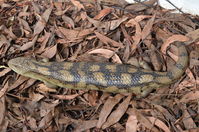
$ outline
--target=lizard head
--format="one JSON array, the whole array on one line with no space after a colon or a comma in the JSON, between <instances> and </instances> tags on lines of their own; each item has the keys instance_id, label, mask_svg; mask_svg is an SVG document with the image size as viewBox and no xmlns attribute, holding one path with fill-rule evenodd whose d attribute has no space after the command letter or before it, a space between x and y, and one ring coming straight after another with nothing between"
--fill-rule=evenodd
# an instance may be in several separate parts
<instances>
[{"instance_id":1,"label":"lizard head","mask_svg":"<svg viewBox=\"0 0 199 132\"><path fill-rule=\"evenodd\" d=\"M21 57L17 57L19 58L15 58L8 61L8 65L11 69L17 73L22 75L25 74L25 73L30 71L32 66L33 66L32 60L31 58Z\"/></svg>"}]
</instances>

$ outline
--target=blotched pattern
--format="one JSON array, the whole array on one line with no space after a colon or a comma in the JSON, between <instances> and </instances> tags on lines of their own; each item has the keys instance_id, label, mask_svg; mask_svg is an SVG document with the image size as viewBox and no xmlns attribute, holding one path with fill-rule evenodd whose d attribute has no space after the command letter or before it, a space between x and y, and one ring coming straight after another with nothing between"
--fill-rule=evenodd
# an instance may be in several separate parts
<instances>
[{"instance_id":1,"label":"blotched pattern","mask_svg":"<svg viewBox=\"0 0 199 132\"><path fill-rule=\"evenodd\" d=\"M139 96L145 96L149 93L154 89L164 85L170 84L181 76L184 72L184 71L188 64L188 57L186 49L183 43L177 42L175 43L178 48L179 59L173 67L171 71L165 72L160 72L150 71L129 65L108 63L81 62L60 62L62 63L54 62L42 62L34 60L29 58L21 57L13 59L8 62L9 67L16 72L22 75L26 76L43 81L46 83L48 83L62 87L68 88L79 89L86 89L99 90L109 92L131 92L136 94Z\"/></svg>"}]
</instances>

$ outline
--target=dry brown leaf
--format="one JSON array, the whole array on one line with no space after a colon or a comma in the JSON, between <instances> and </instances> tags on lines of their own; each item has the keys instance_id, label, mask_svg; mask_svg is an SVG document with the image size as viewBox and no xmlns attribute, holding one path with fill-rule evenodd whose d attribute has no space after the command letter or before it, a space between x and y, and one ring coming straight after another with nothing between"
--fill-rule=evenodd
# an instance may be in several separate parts
<instances>
[{"instance_id":1,"label":"dry brown leaf","mask_svg":"<svg viewBox=\"0 0 199 132\"><path fill-rule=\"evenodd\" d=\"M10 124L9 119L8 121L7 119L3 121L0 125L0 131L2 132L6 132L7 128L8 130L8 125ZM0 2L0 4L1 4L1 3Z\"/></svg>"},{"instance_id":2,"label":"dry brown leaf","mask_svg":"<svg viewBox=\"0 0 199 132\"><path fill-rule=\"evenodd\" d=\"M67 125L74 124L72 125L76 128L72 131L76 132L80 132L88 130L91 128L96 127L97 121L98 120L87 120L87 121L79 119L80 120L76 120L68 117L62 116L61 119L59 117L59 124L64 124L64 126L69 126Z\"/></svg>"},{"instance_id":3,"label":"dry brown leaf","mask_svg":"<svg viewBox=\"0 0 199 132\"><path fill-rule=\"evenodd\" d=\"M191 32L189 32L185 35L191 39L190 42L191 40L190 44L191 42L195 42L199 41L199 29L197 29Z\"/></svg>"},{"instance_id":4,"label":"dry brown leaf","mask_svg":"<svg viewBox=\"0 0 199 132\"><path fill-rule=\"evenodd\" d=\"M165 123L158 119L153 117L147 117L151 122L160 128L165 132L172 132L170 130Z\"/></svg>"},{"instance_id":5,"label":"dry brown leaf","mask_svg":"<svg viewBox=\"0 0 199 132\"><path fill-rule=\"evenodd\" d=\"M149 44L146 45L151 46L147 48L153 51L149 53L150 58L151 62L152 63L154 68L156 71L160 71L162 67L161 63L160 62L160 55L159 54L155 52L155 46L151 44L147 45Z\"/></svg>"},{"instance_id":6,"label":"dry brown leaf","mask_svg":"<svg viewBox=\"0 0 199 132\"><path fill-rule=\"evenodd\" d=\"M133 114L129 116L127 121L126 124L126 132L137 132L137 125L138 121L136 115L133 115Z\"/></svg>"},{"instance_id":7,"label":"dry brown leaf","mask_svg":"<svg viewBox=\"0 0 199 132\"><path fill-rule=\"evenodd\" d=\"M18 19L21 23L24 29L28 31L30 33L28 34L32 33L32 31L28 23L28 22L23 19L18 18Z\"/></svg>"},{"instance_id":8,"label":"dry brown leaf","mask_svg":"<svg viewBox=\"0 0 199 132\"><path fill-rule=\"evenodd\" d=\"M89 120L87 121L83 121L76 124L77 126L77 128L75 128L74 132L82 132L90 129L94 127L96 127L97 121L98 120Z\"/></svg>"},{"instance_id":9,"label":"dry brown leaf","mask_svg":"<svg viewBox=\"0 0 199 132\"><path fill-rule=\"evenodd\" d=\"M48 22L50 16L53 8L52 5L50 7L46 9L42 15L42 18L46 21L44 22Z\"/></svg>"},{"instance_id":10,"label":"dry brown leaf","mask_svg":"<svg viewBox=\"0 0 199 132\"><path fill-rule=\"evenodd\" d=\"M199 99L199 91L191 91L187 93L188 94L183 95L179 102L183 102L181 103L185 102L184 103L195 100Z\"/></svg>"},{"instance_id":11,"label":"dry brown leaf","mask_svg":"<svg viewBox=\"0 0 199 132\"><path fill-rule=\"evenodd\" d=\"M112 57L114 63L120 63L121 65L122 62L117 54L110 50L106 49L96 49L94 50L89 52L89 54L100 54L104 57L107 58L111 58Z\"/></svg>"},{"instance_id":12,"label":"dry brown leaf","mask_svg":"<svg viewBox=\"0 0 199 132\"><path fill-rule=\"evenodd\" d=\"M79 9L78 10L84 9L82 10L86 9L84 7L79 1L75 0L71 0L71 1L74 5L75 6Z\"/></svg>"},{"instance_id":13,"label":"dry brown leaf","mask_svg":"<svg viewBox=\"0 0 199 132\"><path fill-rule=\"evenodd\" d=\"M38 124L39 124L38 127L38 128L43 129L45 129L50 126L53 120L53 115L54 117L53 111L51 111L47 113Z\"/></svg>"},{"instance_id":14,"label":"dry brown leaf","mask_svg":"<svg viewBox=\"0 0 199 132\"><path fill-rule=\"evenodd\" d=\"M56 12L55 11L55 15L60 16L65 15L65 14L68 10L68 8L64 9L66 10L60 10Z\"/></svg>"},{"instance_id":15,"label":"dry brown leaf","mask_svg":"<svg viewBox=\"0 0 199 132\"><path fill-rule=\"evenodd\" d=\"M50 102L47 101L46 103L45 101L41 102L41 106L39 107L40 111L40 116L42 117L46 116L49 112L54 112L56 106L60 104L60 100L53 100Z\"/></svg>"},{"instance_id":16,"label":"dry brown leaf","mask_svg":"<svg viewBox=\"0 0 199 132\"><path fill-rule=\"evenodd\" d=\"M39 14L41 11L40 7L36 2L32 2L32 6L34 11Z\"/></svg>"},{"instance_id":17,"label":"dry brown leaf","mask_svg":"<svg viewBox=\"0 0 199 132\"><path fill-rule=\"evenodd\" d=\"M137 12L142 11L148 8L153 6L158 0L147 0L147 1L135 3L136 4L130 4L130 5L125 7L125 9L130 11L133 12Z\"/></svg>"},{"instance_id":18,"label":"dry brown leaf","mask_svg":"<svg viewBox=\"0 0 199 132\"><path fill-rule=\"evenodd\" d=\"M138 45L141 39L142 35L142 33L140 25L136 22L135 21L136 29L135 36L132 36L132 37L134 41L134 42L131 46L131 50L134 52Z\"/></svg>"},{"instance_id":19,"label":"dry brown leaf","mask_svg":"<svg viewBox=\"0 0 199 132\"><path fill-rule=\"evenodd\" d=\"M7 69L2 69L4 70L0 71L0 77L4 76L5 75L12 70L9 68L5 68Z\"/></svg>"},{"instance_id":20,"label":"dry brown leaf","mask_svg":"<svg viewBox=\"0 0 199 132\"><path fill-rule=\"evenodd\" d=\"M129 64L136 67L140 67L140 65L138 59L136 57L132 57L128 60L127 64Z\"/></svg>"},{"instance_id":21,"label":"dry brown leaf","mask_svg":"<svg viewBox=\"0 0 199 132\"><path fill-rule=\"evenodd\" d=\"M172 33L164 30L160 28L157 28L156 32L157 40L165 42L163 41L167 41L165 40L167 39L174 34L172 34Z\"/></svg>"},{"instance_id":22,"label":"dry brown leaf","mask_svg":"<svg viewBox=\"0 0 199 132\"><path fill-rule=\"evenodd\" d=\"M145 40L151 32L152 26L153 26L156 15L155 13L152 17L147 23L144 27L141 34L143 36L141 37L143 41L144 40Z\"/></svg>"},{"instance_id":23,"label":"dry brown leaf","mask_svg":"<svg viewBox=\"0 0 199 132\"><path fill-rule=\"evenodd\" d=\"M74 30L68 29L62 27L58 27L59 30L69 42L75 42L75 41L80 39L80 40L87 36L88 35L92 33L93 33L94 29L95 28L86 29L76 30L78 29Z\"/></svg>"},{"instance_id":24,"label":"dry brown leaf","mask_svg":"<svg viewBox=\"0 0 199 132\"><path fill-rule=\"evenodd\" d=\"M10 43L8 39L7 41L7 39L4 35L0 34L0 56L1 56L5 55L8 50L9 46L10 48Z\"/></svg>"},{"instance_id":25,"label":"dry brown leaf","mask_svg":"<svg viewBox=\"0 0 199 132\"><path fill-rule=\"evenodd\" d=\"M136 17L135 18L130 20L126 23L126 27L134 27L134 25L136 29L134 37L133 35L132 37L134 41L131 47L131 50L134 52L141 39L146 39L146 37L150 34L151 30L152 27L155 19L155 14L152 18L150 17L152 16L141 15ZM143 32L139 24L139 22L146 18L151 18L146 25L145 26L143 30Z\"/></svg>"},{"instance_id":26,"label":"dry brown leaf","mask_svg":"<svg viewBox=\"0 0 199 132\"><path fill-rule=\"evenodd\" d=\"M199 54L198 50L192 50L190 53L190 58L193 59L199 59Z\"/></svg>"},{"instance_id":27,"label":"dry brown leaf","mask_svg":"<svg viewBox=\"0 0 199 132\"><path fill-rule=\"evenodd\" d=\"M130 50L130 41L129 40L125 40L125 44L126 42L125 46L126 44L124 52L122 59L125 63L128 63L129 58L131 53L130 52L131 48Z\"/></svg>"},{"instance_id":28,"label":"dry brown leaf","mask_svg":"<svg viewBox=\"0 0 199 132\"><path fill-rule=\"evenodd\" d=\"M12 6L11 3L5 3L5 0L0 0L0 2L1 8L5 8L8 7L8 8Z\"/></svg>"},{"instance_id":29,"label":"dry brown leaf","mask_svg":"<svg viewBox=\"0 0 199 132\"><path fill-rule=\"evenodd\" d=\"M40 19L39 20L35 25L34 30L33 36L37 35L41 33L45 27L47 22L48 22L49 17L52 11L52 7L51 7L47 9L46 9L44 13L43 12L42 16L39 16L39 13L38 15Z\"/></svg>"},{"instance_id":30,"label":"dry brown leaf","mask_svg":"<svg viewBox=\"0 0 199 132\"><path fill-rule=\"evenodd\" d=\"M193 68L195 66L199 66L199 60L194 59L190 59L190 66L188 67Z\"/></svg>"},{"instance_id":31,"label":"dry brown leaf","mask_svg":"<svg viewBox=\"0 0 199 132\"><path fill-rule=\"evenodd\" d=\"M13 32L13 28L11 26L7 31L11 39L12 38L14 40L16 40L18 38ZM19 29L21 28L17 29L17 30L21 30ZM23 32L23 31L22 30L22 32Z\"/></svg>"},{"instance_id":32,"label":"dry brown leaf","mask_svg":"<svg viewBox=\"0 0 199 132\"><path fill-rule=\"evenodd\" d=\"M124 17L114 20L106 22L102 22L100 26L97 28L105 29L105 33L106 32L110 30L114 30L118 27L119 27L120 24L128 19L128 17L124 16Z\"/></svg>"},{"instance_id":33,"label":"dry brown leaf","mask_svg":"<svg viewBox=\"0 0 199 132\"><path fill-rule=\"evenodd\" d=\"M57 92L57 89L53 88L50 88L48 87L43 83L39 84L37 86L36 92L37 90L40 94L41 93L45 94L50 92L53 93Z\"/></svg>"},{"instance_id":34,"label":"dry brown leaf","mask_svg":"<svg viewBox=\"0 0 199 132\"><path fill-rule=\"evenodd\" d=\"M160 105L155 105L153 106L161 112L161 114L163 114L165 118L166 116L166 120L168 120L172 122L175 122L177 120L175 118L167 109Z\"/></svg>"},{"instance_id":35,"label":"dry brown leaf","mask_svg":"<svg viewBox=\"0 0 199 132\"><path fill-rule=\"evenodd\" d=\"M53 95L53 97L54 97L61 100L71 100L81 95L82 94L74 94L70 95Z\"/></svg>"},{"instance_id":36,"label":"dry brown leaf","mask_svg":"<svg viewBox=\"0 0 199 132\"><path fill-rule=\"evenodd\" d=\"M5 121L6 111L6 107L5 96L0 96L0 130L3 130L1 128L1 124L3 124L4 119ZM8 82L6 85L8 86Z\"/></svg>"},{"instance_id":37,"label":"dry brown leaf","mask_svg":"<svg viewBox=\"0 0 199 132\"><path fill-rule=\"evenodd\" d=\"M199 132L199 128L195 128L187 130L182 130L182 132Z\"/></svg>"},{"instance_id":38,"label":"dry brown leaf","mask_svg":"<svg viewBox=\"0 0 199 132\"><path fill-rule=\"evenodd\" d=\"M114 97L109 98L106 102L105 102L103 107L100 113L98 123L97 121L97 126L95 127L100 128L101 128L104 123L114 107L123 97L121 94L118 94Z\"/></svg>"},{"instance_id":39,"label":"dry brown leaf","mask_svg":"<svg viewBox=\"0 0 199 132\"><path fill-rule=\"evenodd\" d=\"M186 70L187 71L185 71L190 80L192 80L194 83L196 81L193 73L188 67Z\"/></svg>"},{"instance_id":40,"label":"dry brown leaf","mask_svg":"<svg viewBox=\"0 0 199 132\"><path fill-rule=\"evenodd\" d=\"M118 108L111 113L106 122L102 125L102 129L104 129L118 122L124 114L126 111L129 105L130 99L131 101L132 94L131 94L120 104L119 104Z\"/></svg>"},{"instance_id":41,"label":"dry brown leaf","mask_svg":"<svg viewBox=\"0 0 199 132\"><path fill-rule=\"evenodd\" d=\"M143 114L139 111L135 109L132 109L132 113L135 113L136 116L138 121L144 126L150 130L155 132L159 132L159 130L153 126L155 125L151 123L146 116L142 115Z\"/></svg>"},{"instance_id":42,"label":"dry brown leaf","mask_svg":"<svg viewBox=\"0 0 199 132\"><path fill-rule=\"evenodd\" d=\"M7 36L5 36L2 34L0 34L0 47L1 49L4 44L10 45L10 43L6 37Z\"/></svg>"},{"instance_id":43,"label":"dry brown leaf","mask_svg":"<svg viewBox=\"0 0 199 132\"><path fill-rule=\"evenodd\" d=\"M34 79L29 78L23 85L22 84L20 88L19 86L19 90L26 90L24 89L28 88L34 84L36 80Z\"/></svg>"},{"instance_id":44,"label":"dry brown leaf","mask_svg":"<svg viewBox=\"0 0 199 132\"><path fill-rule=\"evenodd\" d=\"M13 83L15 84L13 84L9 87L8 91L12 90L16 88L29 79L28 77L21 76L17 79L18 80Z\"/></svg>"},{"instance_id":45,"label":"dry brown leaf","mask_svg":"<svg viewBox=\"0 0 199 132\"><path fill-rule=\"evenodd\" d=\"M57 44L51 47L48 47L46 48L44 53L41 54L43 55L40 55L46 58L50 58L49 59L54 57L57 52Z\"/></svg>"},{"instance_id":46,"label":"dry brown leaf","mask_svg":"<svg viewBox=\"0 0 199 132\"><path fill-rule=\"evenodd\" d=\"M79 53L81 52L82 48L82 44L79 44L77 50L72 54L74 55L67 59L71 61L77 60L75 59L77 58Z\"/></svg>"},{"instance_id":47,"label":"dry brown leaf","mask_svg":"<svg viewBox=\"0 0 199 132\"><path fill-rule=\"evenodd\" d=\"M132 42L133 44L133 39L131 37L127 32L127 31L123 25L121 26L122 32L123 33L125 40L124 38L123 44L125 45L124 50L124 51L122 59L125 63L128 61L131 53L130 54L131 50L130 48L131 44Z\"/></svg>"},{"instance_id":48,"label":"dry brown leaf","mask_svg":"<svg viewBox=\"0 0 199 132\"><path fill-rule=\"evenodd\" d=\"M33 40L29 42L27 42L27 43L22 45L19 49L19 50L23 51L27 50L35 45L35 44L37 40L38 36L36 36L38 35L34 36Z\"/></svg>"},{"instance_id":49,"label":"dry brown leaf","mask_svg":"<svg viewBox=\"0 0 199 132\"><path fill-rule=\"evenodd\" d=\"M39 54L43 52L49 40L52 35L52 33L47 33L49 32L45 33L45 35L38 39L38 41L40 44L41 42L40 47L37 51L34 51Z\"/></svg>"},{"instance_id":50,"label":"dry brown leaf","mask_svg":"<svg viewBox=\"0 0 199 132\"><path fill-rule=\"evenodd\" d=\"M194 50L190 52L189 56L190 60L189 61L189 67L192 68L195 66L199 66L199 52L195 50Z\"/></svg>"},{"instance_id":51,"label":"dry brown leaf","mask_svg":"<svg viewBox=\"0 0 199 132\"><path fill-rule=\"evenodd\" d=\"M64 15L68 10L69 10L71 6L69 6L64 9L63 8L63 3L61 2L53 2L54 7L55 5L56 11L53 13L58 16Z\"/></svg>"},{"instance_id":52,"label":"dry brown leaf","mask_svg":"<svg viewBox=\"0 0 199 132\"><path fill-rule=\"evenodd\" d=\"M4 87L0 89L0 98L4 96L6 94L6 90L7 92L9 85L8 87L8 82L3 86ZM1 124L1 123L0 122L0 124Z\"/></svg>"},{"instance_id":53,"label":"dry brown leaf","mask_svg":"<svg viewBox=\"0 0 199 132\"><path fill-rule=\"evenodd\" d=\"M183 30L186 32L189 32L187 33L191 32L196 29L195 26L191 27L192 26L182 23L178 23L178 24L182 29Z\"/></svg>"},{"instance_id":54,"label":"dry brown leaf","mask_svg":"<svg viewBox=\"0 0 199 132\"><path fill-rule=\"evenodd\" d=\"M188 109L186 105L184 104L182 104L181 107L183 111L183 117L182 122L183 122L186 129L187 130L194 128L196 128L197 127L193 119L192 118L192 117L187 110Z\"/></svg>"},{"instance_id":55,"label":"dry brown leaf","mask_svg":"<svg viewBox=\"0 0 199 132\"><path fill-rule=\"evenodd\" d=\"M65 23L66 23L69 28L74 28L75 26L75 24L73 20L71 20L73 19L65 15L62 15L62 18Z\"/></svg>"},{"instance_id":56,"label":"dry brown leaf","mask_svg":"<svg viewBox=\"0 0 199 132\"><path fill-rule=\"evenodd\" d=\"M167 39L162 45L161 48L161 52L165 54L166 54L166 50L168 46L172 43L176 41L184 42L189 40L189 38L183 35L173 35Z\"/></svg>"},{"instance_id":57,"label":"dry brown leaf","mask_svg":"<svg viewBox=\"0 0 199 132\"><path fill-rule=\"evenodd\" d=\"M120 26L120 24L127 20L129 18L125 16L121 18L119 18L115 20L103 22L98 21L93 19L88 16L86 15L88 14L84 14L87 18L89 21L90 22L98 29L99 29L105 32L106 33L111 30L115 30L116 28Z\"/></svg>"},{"instance_id":58,"label":"dry brown leaf","mask_svg":"<svg viewBox=\"0 0 199 132\"><path fill-rule=\"evenodd\" d=\"M61 11L63 7L63 3L61 2L53 2L53 4L56 10Z\"/></svg>"},{"instance_id":59,"label":"dry brown leaf","mask_svg":"<svg viewBox=\"0 0 199 132\"><path fill-rule=\"evenodd\" d=\"M140 15L136 16L136 17L129 20L125 25L127 27L132 27L136 26L136 24L147 18L151 18L151 16L147 15Z\"/></svg>"},{"instance_id":60,"label":"dry brown leaf","mask_svg":"<svg viewBox=\"0 0 199 132\"><path fill-rule=\"evenodd\" d=\"M98 96L98 92L96 91L91 91L93 90L89 91L88 98L87 100L89 101L89 105L93 106L97 106Z\"/></svg>"},{"instance_id":61,"label":"dry brown leaf","mask_svg":"<svg viewBox=\"0 0 199 132\"><path fill-rule=\"evenodd\" d=\"M110 8L106 8L102 10L93 18L97 20L98 20L103 18L110 13L111 13L112 9Z\"/></svg>"},{"instance_id":62,"label":"dry brown leaf","mask_svg":"<svg viewBox=\"0 0 199 132\"><path fill-rule=\"evenodd\" d=\"M39 93L30 92L29 95L29 96L31 99L31 101L37 102L44 98L44 95L43 95Z\"/></svg>"},{"instance_id":63,"label":"dry brown leaf","mask_svg":"<svg viewBox=\"0 0 199 132\"><path fill-rule=\"evenodd\" d=\"M46 25L46 20L45 22L43 18L39 18L41 19L36 23L34 30L33 36L37 36L38 35L42 32Z\"/></svg>"},{"instance_id":64,"label":"dry brown leaf","mask_svg":"<svg viewBox=\"0 0 199 132\"><path fill-rule=\"evenodd\" d=\"M176 91L180 91L184 90L188 87L193 88L191 89L195 89L197 85L197 80L194 82L187 80L185 80L181 82L178 86L176 90ZM184 94L183 93L183 95L184 95Z\"/></svg>"},{"instance_id":65,"label":"dry brown leaf","mask_svg":"<svg viewBox=\"0 0 199 132\"><path fill-rule=\"evenodd\" d=\"M36 119L29 116L28 118L27 116L27 123L28 125L32 130L36 130L38 128L37 124Z\"/></svg>"},{"instance_id":66,"label":"dry brown leaf","mask_svg":"<svg viewBox=\"0 0 199 132\"><path fill-rule=\"evenodd\" d=\"M29 16L32 15L28 12L23 12L25 11L21 12L18 14L19 19L20 18L27 16Z\"/></svg>"},{"instance_id":67,"label":"dry brown leaf","mask_svg":"<svg viewBox=\"0 0 199 132\"><path fill-rule=\"evenodd\" d=\"M72 122L73 122L74 119L61 115L62 116L58 119L57 123L60 123L58 124L63 125L63 123L66 127L67 126Z\"/></svg>"},{"instance_id":68,"label":"dry brown leaf","mask_svg":"<svg viewBox=\"0 0 199 132\"><path fill-rule=\"evenodd\" d=\"M122 48L125 46L123 44L115 41L102 34L100 34L100 33L95 31L95 33L98 39L102 41L104 43L108 45L108 44L114 47L118 47Z\"/></svg>"}]
</instances>

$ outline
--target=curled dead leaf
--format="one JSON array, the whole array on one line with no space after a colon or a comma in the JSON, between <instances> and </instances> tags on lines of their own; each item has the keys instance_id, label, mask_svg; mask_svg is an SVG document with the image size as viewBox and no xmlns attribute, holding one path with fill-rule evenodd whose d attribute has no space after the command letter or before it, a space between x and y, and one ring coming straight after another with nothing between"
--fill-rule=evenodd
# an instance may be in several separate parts
<instances>
[{"instance_id":1,"label":"curled dead leaf","mask_svg":"<svg viewBox=\"0 0 199 132\"><path fill-rule=\"evenodd\" d=\"M101 54L103 57L108 58L112 58L113 60L113 62L118 63L120 63L121 65L122 62L119 57L116 53L110 50L106 49L96 49L94 50L89 52L89 54Z\"/></svg>"},{"instance_id":2,"label":"curled dead leaf","mask_svg":"<svg viewBox=\"0 0 199 132\"><path fill-rule=\"evenodd\" d=\"M166 50L168 46L172 43L176 41L184 42L189 40L189 38L183 35L173 35L167 39L162 45L161 48L161 52L165 54L166 54Z\"/></svg>"}]
</instances>

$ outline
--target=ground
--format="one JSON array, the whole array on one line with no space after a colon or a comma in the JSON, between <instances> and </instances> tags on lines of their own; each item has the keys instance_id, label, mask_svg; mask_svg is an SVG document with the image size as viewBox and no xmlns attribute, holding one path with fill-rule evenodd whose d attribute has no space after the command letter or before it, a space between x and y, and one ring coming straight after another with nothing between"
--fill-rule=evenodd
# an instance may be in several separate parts
<instances>
[{"instance_id":1,"label":"ground","mask_svg":"<svg viewBox=\"0 0 199 132\"><path fill-rule=\"evenodd\" d=\"M147 132L151 131L156 132L198 132L199 110L198 104L199 94L199 33L199 18L190 14L174 13L170 10L161 8L154 0L144 4L140 3L128 5L123 1L117 0L102 0L101 3L95 1L75 0L59 2L50 0L46 1L40 0L28 1L14 0L4 1L0 0L0 63L1 67L0 74L0 131L6 131L10 132L19 131L44 131L48 132L55 131L61 131L74 132L87 131L96 132L100 131L107 132L111 131L115 132L120 131L133 132L140 131ZM63 88L54 89L48 87L42 82L22 76L14 72L7 66L7 62L11 59L20 56L31 57L40 60L44 58L53 61L69 61L73 62L82 61L96 61L129 64L139 66L140 62L144 62L144 67L149 67L155 71L166 71L172 68L174 60L178 58L175 54L177 52L176 47L170 44L176 41L183 42L186 46L189 56L189 65L181 78L171 85L159 88L153 91L145 98L137 99L134 94L109 93L97 91L81 90L74 90Z\"/></svg>"}]
</instances>

